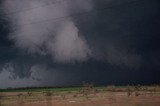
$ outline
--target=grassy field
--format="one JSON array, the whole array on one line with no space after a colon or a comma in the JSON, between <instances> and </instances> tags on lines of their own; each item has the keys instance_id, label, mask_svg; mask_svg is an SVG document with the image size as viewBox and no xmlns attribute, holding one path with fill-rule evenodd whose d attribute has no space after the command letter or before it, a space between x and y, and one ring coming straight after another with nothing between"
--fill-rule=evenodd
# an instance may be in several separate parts
<instances>
[{"instance_id":1,"label":"grassy field","mask_svg":"<svg viewBox=\"0 0 160 106\"><path fill-rule=\"evenodd\" d=\"M81 89L81 87L68 87L64 88L66 87L62 88L57 88L59 87L55 88L52 88L48 87L50 88L21 88L17 89L19 88L15 89L1 89L0 92L40 92L44 91L57 92L71 91L77 91Z\"/></svg>"},{"instance_id":2,"label":"grassy field","mask_svg":"<svg viewBox=\"0 0 160 106\"><path fill-rule=\"evenodd\" d=\"M86 85L82 87L76 87L56 88L28 88L0 90L0 106L26 106L30 105L31 106L84 106L134 106L160 106L160 86L139 86L141 85L133 86L115 86L97 87L93 87L93 85Z\"/></svg>"}]
</instances>

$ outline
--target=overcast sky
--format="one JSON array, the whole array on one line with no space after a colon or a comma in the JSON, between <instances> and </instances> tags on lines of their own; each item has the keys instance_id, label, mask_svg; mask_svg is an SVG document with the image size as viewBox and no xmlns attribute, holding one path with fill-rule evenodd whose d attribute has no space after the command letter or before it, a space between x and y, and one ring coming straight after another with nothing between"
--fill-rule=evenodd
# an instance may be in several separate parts
<instances>
[{"instance_id":1,"label":"overcast sky","mask_svg":"<svg viewBox=\"0 0 160 106\"><path fill-rule=\"evenodd\" d=\"M97 85L103 85L116 84L120 85L137 84L159 84L160 82L160 38L160 0L120 0L122 1L114 0L28 0L2 0L0 3L0 88L36 86L65 86L82 84L83 81L87 82L91 82Z\"/></svg>"}]
</instances>

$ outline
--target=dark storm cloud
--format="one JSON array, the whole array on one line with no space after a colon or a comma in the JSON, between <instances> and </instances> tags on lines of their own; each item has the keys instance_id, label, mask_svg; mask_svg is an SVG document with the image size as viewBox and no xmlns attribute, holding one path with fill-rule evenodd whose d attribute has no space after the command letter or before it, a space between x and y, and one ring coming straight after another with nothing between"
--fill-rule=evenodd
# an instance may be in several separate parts
<instances>
[{"instance_id":1,"label":"dark storm cloud","mask_svg":"<svg viewBox=\"0 0 160 106\"><path fill-rule=\"evenodd\" d=\"M68 62L81 61L85 61L91 53L91 51L88 46L86 40L85 42L85 38L83 38L79 32L79 30L72 19L71 20L70 15L75 14L75 7L78 13L79 12L86 12L91 10L92 8L92 4L91 0L73 0L75 1L69 0L68 1L62 0L38 0L26 1L24 0L20 2L19 0L5 0L3 3L3 9L7 15L7 16L12 23L11 25L13 31L10 33L9 38L13 41L14 41L16 46L21 49L26 51L32 54L37 53L41 54L42 55L52 55L55 61L60 62ZM62 17L66 17L68 18L63 18L63 21L55 20ZM26 9L29 8L31 9Z\"/></svg>"},{"instance_id":2,"label":"dark storm cloud","mask_svg":"<svg viewBox=\"0 0 160 106\"><path fill-rule=\"evenodd\" d=\"M140 0L134 3L128 3L128 0L117 1L115 0L86 0L76 0L73 6L73 2L66 5L62 0L63 4L56 4L55 10L59 10L53 14L48 14L54 8L50 6L36 9L33 11L20 13L15 15L13 14L9 16L1 16L0 22L4 22L0 26L0 57L0 65L1 69L0 80L0 87L7 87L36 86L65 85L80 84L84 81L89 82L93 82L96 84L130 84L139 83L144 84L159 83L159 76L160 72L159 68L160 60L159 55L160 51L159 47L160 43L160 32L159 28L160 24L160 2L156 0L151 1L149 0ZM36 7L51 1L43 2L36 0L30 5L30 1L18 2L18 0L5 0L6 5L15 5L17 10L13 7L12 11L18 11L20 7L24 11L27 6ZM49 22L46 24L39 24L24 26L22 25L25 23L43 20L47 18L52 18L62 16L69 15L69 19L63 19L53 24ZM70 14L80 13L78 12L88 12L87 14L75 17L76 16L70 16ZM12 32L11 28L16 30L16 32ZM8 15L9 15L10 8L8 8ZM7 12L3 7L3 12ZM22 32L21 28L25 29ZM107 7L111 8L103 9ZM11 19L10 16L14 16Z\"/></svg>"}]
</instances>

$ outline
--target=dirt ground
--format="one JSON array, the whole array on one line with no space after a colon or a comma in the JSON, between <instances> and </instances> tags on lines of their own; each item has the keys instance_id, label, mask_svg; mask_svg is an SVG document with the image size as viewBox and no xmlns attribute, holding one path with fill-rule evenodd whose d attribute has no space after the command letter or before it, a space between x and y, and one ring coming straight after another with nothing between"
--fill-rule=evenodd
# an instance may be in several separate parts
<instances>
[{"instance_id":1,"label":"dirt ground","mask_svg":"<svg viewBox=\"0 0 160 106\"><path fill-rule=\"evenodd\" d=\"M5 93L1 93L1 95L0 106L160 106L160 93L158 92L153 93L147 92L139 92L139 95L135 95L137 94L133 92L129 97L127 92L102 92L86 94L85 95L80 93L75 92L61 93L53 93L47 92L49 93L39 92L30 93L24 92L9 92Z\"/></svg>"}]
</instances>

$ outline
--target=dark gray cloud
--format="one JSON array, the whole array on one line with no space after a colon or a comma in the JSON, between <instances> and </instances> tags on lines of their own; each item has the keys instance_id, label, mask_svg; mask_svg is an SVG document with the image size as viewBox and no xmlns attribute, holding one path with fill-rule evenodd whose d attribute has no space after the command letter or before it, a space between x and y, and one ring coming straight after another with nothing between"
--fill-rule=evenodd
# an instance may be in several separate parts
<instances>
[{"instance_id":1,"label":"dark gray cloud","mask_svg":"<svg viewBox=\"0 0 160 106\"><path fill-rule=\"evenodd\" d=\"M160 22L160 2L156 0L151 1L149 0L140 0L130 4L128 0L117 1L115 0L77 0L64 2L63 0L58 1L48 0L44 1L38 0L33 0L34 2L24 0L20 3L19 0L4 0L1 12L3 15L0 16L0 39L0 86L4 88L9 87L36 86L46 86L67 85L80 84L84 81L88 82L92 82L96 84L136 84L134 83L148 84L159 83L159 66L160 60L159 55L160 51L159 48L160 32L159 28ZM43 20L66 16L68 17L54 21L48 21L41 23ZM76 14L79 13L87 13L79 16L78 15L74 16L71 14ZM36 9L26 10L29 8L34 8ZM52 2L56 4L48 5ZM20 12L19 10L23 11L25 12ZM7 11L8 15L5 15Z\"/></svg>"}]
</instances>

